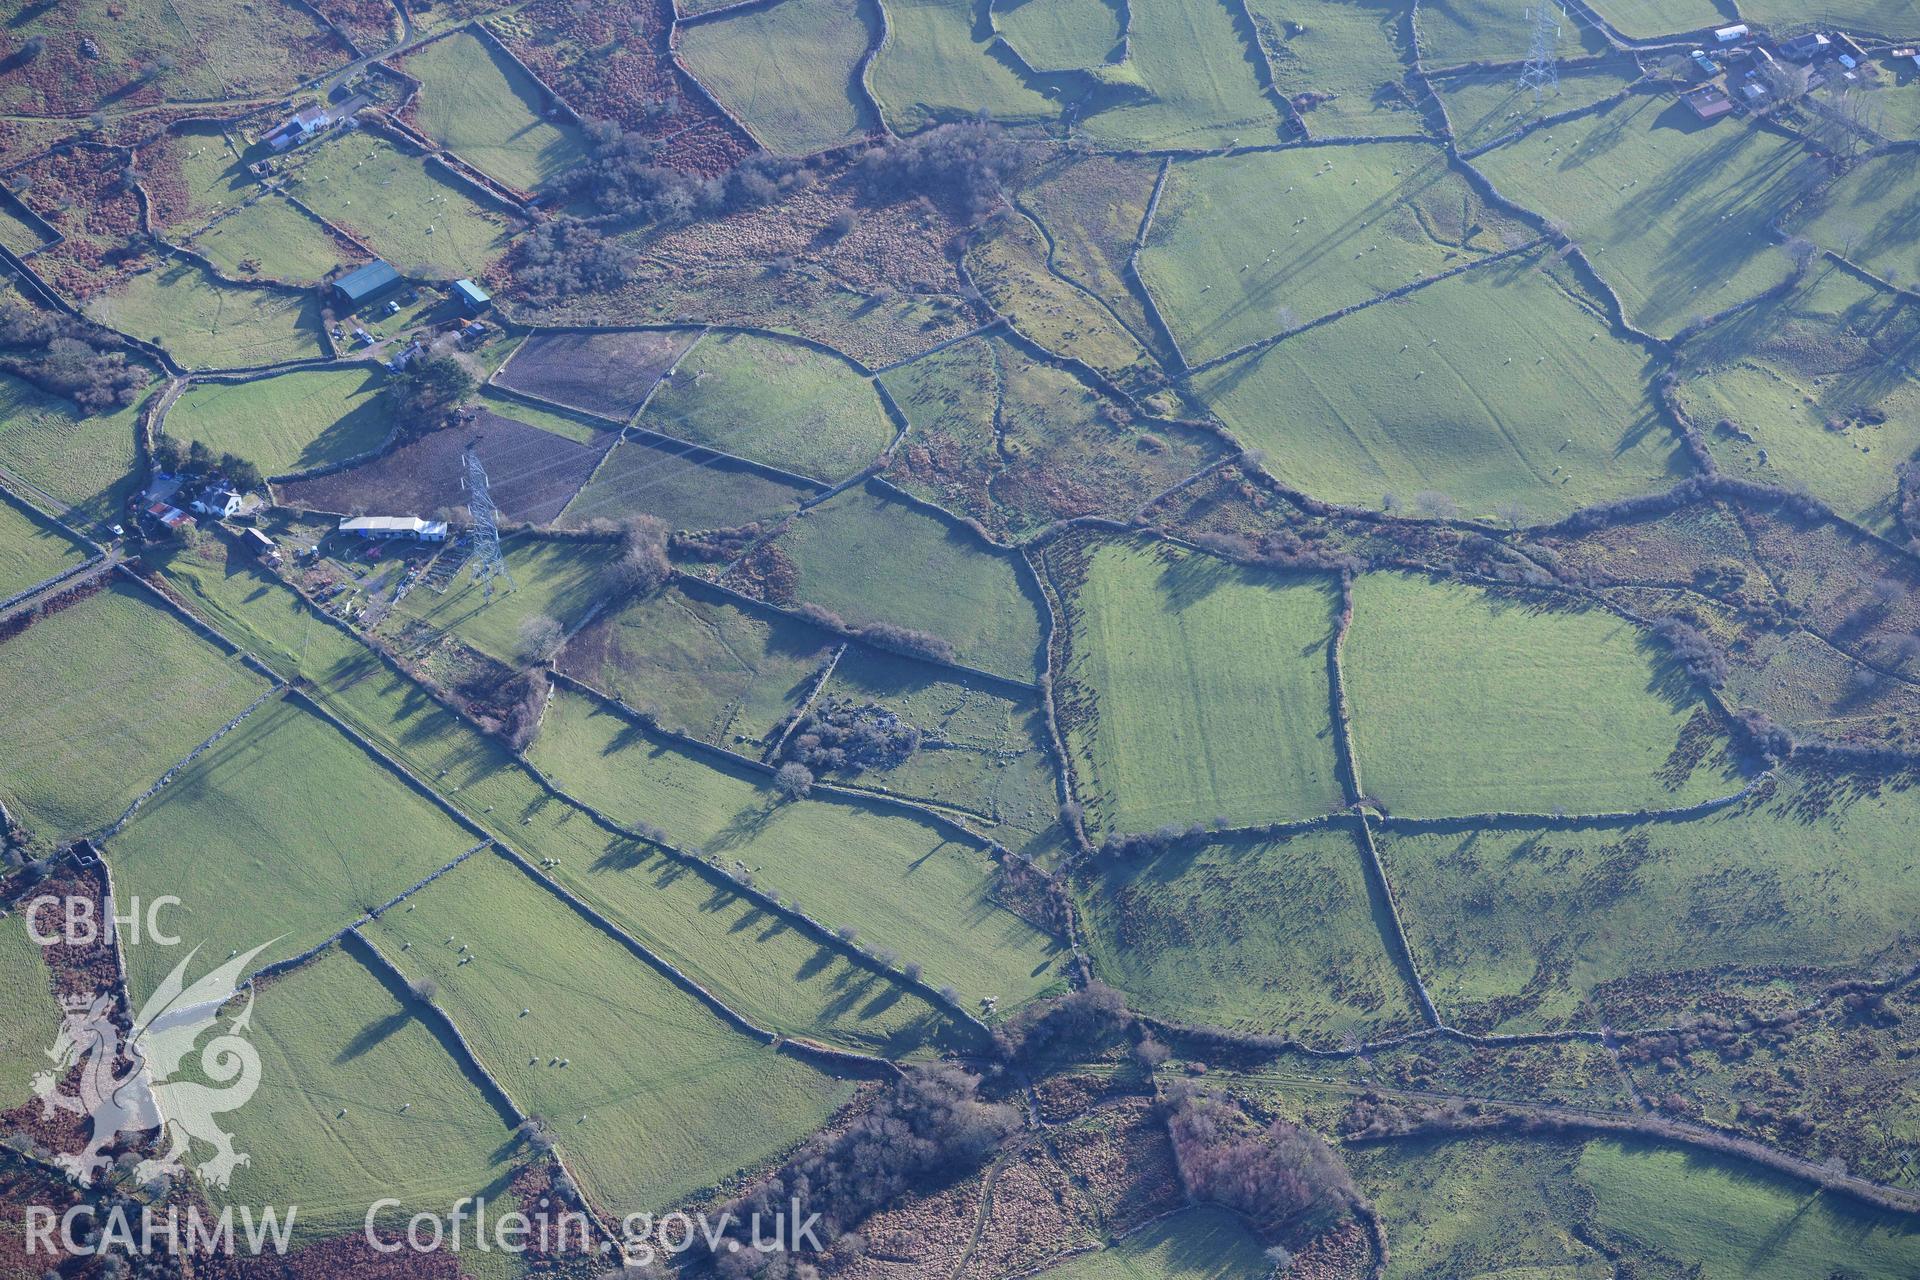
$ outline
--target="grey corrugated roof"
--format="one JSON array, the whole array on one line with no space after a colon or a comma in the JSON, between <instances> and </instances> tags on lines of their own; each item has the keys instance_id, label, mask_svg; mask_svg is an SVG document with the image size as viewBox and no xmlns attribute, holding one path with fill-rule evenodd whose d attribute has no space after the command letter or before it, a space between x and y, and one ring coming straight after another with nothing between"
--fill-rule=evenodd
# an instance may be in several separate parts
<instances>
[{"instance_id":1,"label":"grey corrugated roof","mask_svg":"<svg viewBox=\"0 0 1920 1280\"><path fill-rule=\"evenodd\" d=\"M361 301L400 279L399 274L394 267L383 260L377 259L335 280L335 288L352 300Z\"/></svg>"}]
</instances>

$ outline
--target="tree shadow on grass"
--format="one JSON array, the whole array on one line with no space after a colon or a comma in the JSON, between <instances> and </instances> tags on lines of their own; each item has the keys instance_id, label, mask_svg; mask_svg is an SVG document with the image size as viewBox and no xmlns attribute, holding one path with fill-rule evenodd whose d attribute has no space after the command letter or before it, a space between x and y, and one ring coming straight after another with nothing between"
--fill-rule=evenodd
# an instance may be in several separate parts
<instances>
[{"instance_id":1,"label":"tree shadow on grass","mask_svg":"<svg viewBox=\"0 0 1920 1280\"><path fill-rule=\"evenodd\" d=\"M413 1020L413 1014L400 1010L367 1024L354 1035L334 1058L334 1064L342 1064L360 1057L376 1048Z\"/></svg>"}]
</instances>

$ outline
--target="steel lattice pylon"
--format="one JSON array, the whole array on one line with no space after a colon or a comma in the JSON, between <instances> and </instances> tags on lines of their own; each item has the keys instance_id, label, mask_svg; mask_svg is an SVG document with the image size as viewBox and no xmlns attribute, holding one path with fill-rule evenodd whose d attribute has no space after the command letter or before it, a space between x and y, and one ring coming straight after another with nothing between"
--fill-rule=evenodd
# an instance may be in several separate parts
<instances>
[{"instance_id":1,"label":"steel lattice pylon","mask_svg":"<svg viewBox=\"0 0 1920 1280\"><path fill-rule=\"evenodd\" d=\"M1557 52L1560 33L1560 21L1566 15L1555 5L1541 3L1526 12L1532 24L1532 38L1529 55L1520 77L1521 86L1532 90L1536 106L1551 91L1558 91Z\"/></svg>"},{"instance_id":2,"label":"steel lattice pylon","mask_svg":"<svg viewBox=\"0 0 1920 1280\"><path fill-rule=\"evenodd\" d=\"M463 453L463 486L468 492L468 506L472 521L473 556L476 562L474 580L484 583L483 600L490 600L494 592L496 579L503 581L509 589L515 585L505 565L497 524L497 511L491 498L487 474L477 452L476 443L470 442Z\"/></svg>"}]
</instances>

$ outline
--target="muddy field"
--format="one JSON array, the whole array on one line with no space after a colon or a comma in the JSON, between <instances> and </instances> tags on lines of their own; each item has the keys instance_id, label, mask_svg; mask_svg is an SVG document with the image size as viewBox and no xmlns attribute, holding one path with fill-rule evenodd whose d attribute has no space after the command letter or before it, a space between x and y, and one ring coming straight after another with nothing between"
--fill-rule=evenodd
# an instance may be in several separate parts
<instances>
[{"instance_id":1,"label":"muddy field","mask_svg":"<svg viewBox=\"0 0 1920 1280\"><path fill-rule=\"evenodd\" d=\"M579 444L526 424L483 410L467 426L435 432L373 461L342 472L289 484L280 491L281 501L297 507L330 512L420 515L429 519L460 511L466 504L461 457L468 442L477 440L479 455L488 472L492 495L504 523L546 524L556 518L616 437L612 432L592 446Z\"/></svg>"},{"instance_id":2,"label":"muddy field","mask_svg":"<svg viewBox=\"0 0 1920 1280\"><path fill-rule=\"evenodd\" d=\"M527 340L494 380L503 387L623 423L637 412L653 384L694 341L698 330L539 334Z\"/></svg>"}]
</instances>

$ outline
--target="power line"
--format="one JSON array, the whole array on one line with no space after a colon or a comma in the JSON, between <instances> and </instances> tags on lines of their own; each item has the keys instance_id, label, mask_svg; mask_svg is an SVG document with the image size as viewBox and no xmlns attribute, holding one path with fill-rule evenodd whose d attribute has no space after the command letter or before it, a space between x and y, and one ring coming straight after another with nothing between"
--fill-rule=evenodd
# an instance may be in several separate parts
<instances>
[{"instance_id":1,"label":"power line","mask_svg":"<svg viewBox=\"0 0 1920 1280\"><path fill-rule=\"evenodd\" d=\"M468 492L468 505L473 525L472 538L476 563L475 580L484 583L483 601L491 601L495 579L503 580L509 589L515 587L505 563L498 530L497 512L491 497L487 474L477 452L477 440L469 442L463 454L463 486Z\"/></svg>"},{"instance_id":2,"label":"power line","mask_svg":"<svg viewBox=\"0 0 1920 1280\"><path fill-rule=\"evenodd\" d=\"M1557 53L1561 29L1559 24L1565 15L1559 6L1542 3L1525 12L1532 24L1532 37L1530 51L1519 81L1521 87L1531 89L1537 106L1550 91L1558 92Z\"/></svg>"}]
</instances>

